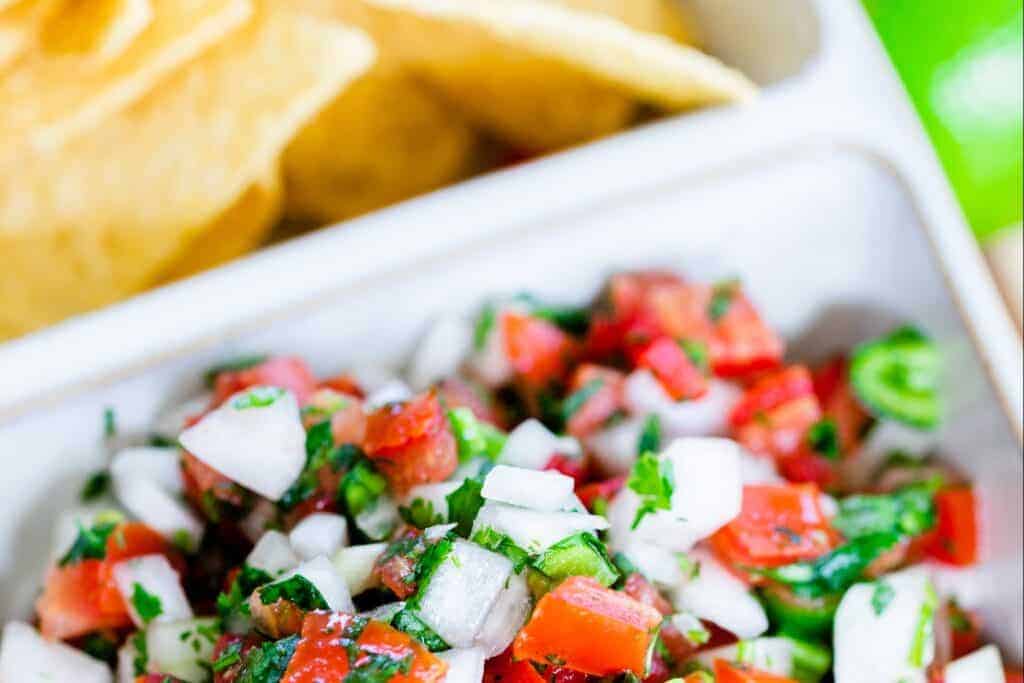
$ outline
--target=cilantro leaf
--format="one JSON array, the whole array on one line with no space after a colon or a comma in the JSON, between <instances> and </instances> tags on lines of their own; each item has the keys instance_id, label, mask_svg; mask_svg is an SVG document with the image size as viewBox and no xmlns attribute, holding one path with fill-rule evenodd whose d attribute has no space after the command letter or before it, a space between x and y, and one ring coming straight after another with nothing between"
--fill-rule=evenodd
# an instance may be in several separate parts
<instances>
[{"instance_id":1,"label":"cilantro leaf","mask_svg":"<svg viewBox=\"0 0 1024 683\"><path fill-rule=\"evenodd\" d=\"M87 479L80 493L80 497L81 501L86 503L94 501L103 496L110 489L111 477L109 473L105 470L96 472Z\"/></svg>"},{"instance_id":2,"label":"cilantro leaf","mask_svg":"<svg viewBox=\"0 0 1024 683\"><path fill-rule=\"evenodd\" d=\"M449 521L457 525L455 530L460 536L468 538L477 515L484 502L482 495L483 474L466 479L461 486L446 497L449 514Z\"/></svg>"},{"instance_id":3,"label":"cilantro leaf","mask_svg":"<svg viewBox=\"0 0 1024 683\"><path fill-rule=\"evenodd\" d=\"M407 674L411 669L413 657L413 653L409 653L402 658L394 658L387 654L367 653L364 650L364 654L369 654L359 665L349 671L344 678L344 683L387 683L397 676Z\"/></svg>"},{"instance_id":4,"label":"cilantro leaf","mask_svg":"<svg viewBox=\"0 0 1024 683\"><path fill-rule=\"evenodd\" d=\"M710 371L710 353L707 344L698 340L690 339L682 339L678 343L693 365L706 374Z\"/></svg>"},{"instance_id":5,"label":"cilantro leaf","mask_svg":"<svg viewBox=\"0 0 1024 683\"><path fill-rule=\"evenodd\" d=\"M451 647L442 638L414 614L406 609L402 609L392 618L391 625L396 629L406 633L419 641L432 652L444 651Z\"/></svg>"},{"instance_id":6,"label":"cilantro leaf","mask_svg":"<svg viewBox=\"0 0 1024 683\"><path fill-rule=\"evenodd\" d=\"M446 535L427 548L417 561L414 577L418 587L415 595L407 601L407 608L416 609L430 582L433 575L441 564L446 561L454 549L454 542L450 535Z\"/></svg>"},{"instance_id":7,"label":"cilantro leaf","mask_svg":"<svg viewBox=\"0 0 1024 683\"><path fill-rule=\"evenodd\" d=\"M871 606L876 616L881 616L895 597L895 591L889 583L883 580L879 580L875 585L871 599Z\"/></svg>"},{"instance_id":8,"label":"cilantro leaf","mask_svg":"<svg viewBox=\"0 0 1024 683\"><path fill-rule=\"evenodd\" d=\"M212 387L214 384L218 375L227 372L235 372L252 368L265 362L269 357L264 354L243 356L210 367L204 373L204 381L208 387Z\"/></svg>"},{"instance_id":9,"label":"cilantro leaf","mask_svg":"<svg viewBox=\"0 0 1024 683\"><path fill-rule=\"evenodd\" d=\"M645 419L639 439L638 438L637 451L638 455L650 452L655 453L661 451L661 422L658 414L651 414Z\"/></svg>"},{"instance_id":10,"label":"cilantro leaf","mask_svg":"<svg viewBox=\"0 0 1024 683\"><path fill-rule=\"evenodd\" d=\"M811 426L807 435L808 442L812 450L831 460L838 460L840 456L840 448L838 432L835 421L830 418L824 418Z\"/></svg>"},{"instance_id":11,"label":"cilantro leaf","mask_svg":"<svg viewBox=\"0 0 1024 683\"><path fill-rule=\"evenodd\" d=\"M513 562L513 570L517 573L521 572L529 561L529 553L520 547L508 536L490 527L484 527L471 536L473 542L491 551L505 556Z\"/></svg>"},{"instance_id":12,"label":"cilantro leaf","mask_svg":"<svg viewBox=\"0 0 1024 683\"><path fill-rule=\"evenodd\" d=\"M83 527L79 522L78 529L78 535L67 553L60 560L58 564L62 567L75 564L85 559L105 559L107 540L118 524L111 522L94 524L88 528Z\"/></svg>"},{"instance_id":13,"label":"cilantro leaf","mask_svg":"<svg viewBox=\"0 0 1024 683\"><path fill-rule=\"evenodd\" d=\"M300 638L298 634L279 640L265 643L249 651L237 683L279 683L288 667Z\"/></svg>"},{"instance_id":14,"label":"cilantro leaf","mask_svg":"<svg viewBox=\"0 0 1024 683\"><path fill-rule=\"evenodd\" d=\"M600 391L604 384L603 379L595 379L588 382L582 387L571 394L565 399L562 405L562 417L563 421L568 422L583 406L590 398Z\"/></svg>"},{"instance_id":15,"label":"cilantro leaf","mask_svg":"<svg viewBox=\"0 0 1024 683\"><path fill-rule=\"evenodd\" d=\"M412 501L408 507L403 506L399 508L399 513L403 520L410 525L420 529L424 529L444 522L444 516L434 511L433 501L417 498Z\"/></svg>"},{"instance_id":16,"label":"cilantro leaf","mask_svg":"<svg viewBox=\"0 0 1024 683\"><path fill-rule=\"evenodd\" d=\"M739 293L740 282L736 279L729 279L715 284L714 286L711 300L708 306L708 316L713 322L717 322L729 312L735 297Z\"/></svg>"},{"instance_id":17,"label":"cilantro leaf","mask_svg":"<svg viewBox=\"0 0 1024 683\"><path fill-rule=\"evenodd\" d=\"M671 499L674 489L674 472L671 460L661 460L653 453L647 452L640 455L635 463L627 483L628 487L639 495L641 500L640 506L632 523L631 529L636 529L644 517L659 510L667 510L671 508Z\"/></svg>"},{"instance_id":18,"label":"cilantro leaf","mask_svg":"<svg viewBox=\"0 0 1024 683\"><path fill-rule=\"evenodd\" d=\"M474 343L474 348L478 351L483 350L486 345L488 337L495 325L497 320L496 310L493 304L487 304L482 310L474 328L474 333L473 337Z\"/></svg>"},{"instance_id":19,"label":"cilantro leaf","mask_svg":"<svg viewBox=\"0 0 1024 683\"><path fill-rule=\"evenodd\" d=\"M339 489L342 498L349 513L354 517L369 509L387 489L387 480L375 470L372 464L367 459L360 459L344 477Z\"/></svg>"},{"instance_id":20,"label":"cilantro leaf","mask_svg":"<svg viewBox=\"0 0 1024 683\"><path fill-rule=\"evenodd\" d=\"M103 416L103 429L104 437L108 439L113 438L117 433L117 429L116 414L113 408L109 407L104 409Z\"/></svg>"},{"instance_id":21,"label":"cilantro leaf","mask_svg":"<svg viewBox=\"0 0 1024 683\"><path fill-rule=\"evenodd\" d=\"M219 616L224 620L237 613L248 614L248 597L257 587L272 582L272 577L266 571L247 565L243 565L230 587L227 593L220 593L217 598L216 605Z\"/></svg>"},{"instance_id":22,"label":"cilantro leaf","mask_svg":"<svg viewBox=\"0 0 1024 683\"><path fill-rule=\"evenodd\" d=\"M231 642L227 647L225 647L216 660L212 663L211 668L214 673L219 673L241 661L241 655L242 641Z\"/></svg>"},{"instance_id":23,"label":"cilantro leaf","mask_svg":"<svg viewBox=\"0 0 1024 683\"><path fill-rule=\"evenodd\" d=\"M159 596L148 592L138 581L133 584L133 591L130 600L137 614L145 625L163 613L162 603Z\"/></svg>"},{"instance_id":24,"label":"cilantro leaf","mask_svg":"<svg viewBox=\"0 0 1024 683\"><path fill-rule=\"evenodd\" d=\"M255 387L234 399L230 405L236 410L245 410L255 408L264 408L272 405L285 394L285 390L279 387Z\"/></svg>"},{"instance_id":25,"label":"cilantro leaf","mask_svg":"<svg viewBox=\"0 0 1024 683\"><path fill-rule=\"evenodd\" d=\"M299 573L288 578L264 586L258 590L259 599L263 605L273 604L279 600L286 600L306 611L330 609L323 596L313 583Z\"/></svg>"}]
</instances>

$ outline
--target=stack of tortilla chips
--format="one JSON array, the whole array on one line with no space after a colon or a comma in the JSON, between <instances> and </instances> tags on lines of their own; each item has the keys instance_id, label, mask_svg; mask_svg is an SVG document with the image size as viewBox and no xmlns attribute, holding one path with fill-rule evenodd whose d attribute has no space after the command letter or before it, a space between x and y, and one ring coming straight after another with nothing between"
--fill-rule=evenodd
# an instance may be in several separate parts
<instances>
[{"instance_id":1,"label":"stack of tortilla chips","mask_svg":"<svg viewBox=\"0 0 1024 683\"><path fill-rule=\"evenodd\" d=\"M650 114L751 99L756 89L747 79L699 51L692 26L674 0L0 0L0 256L0 339L17 335L226 261L259 245L282 219L307 227L332 223L450 183L509 159L542 154L612 133Z\"/></svg>"}]
</instances>

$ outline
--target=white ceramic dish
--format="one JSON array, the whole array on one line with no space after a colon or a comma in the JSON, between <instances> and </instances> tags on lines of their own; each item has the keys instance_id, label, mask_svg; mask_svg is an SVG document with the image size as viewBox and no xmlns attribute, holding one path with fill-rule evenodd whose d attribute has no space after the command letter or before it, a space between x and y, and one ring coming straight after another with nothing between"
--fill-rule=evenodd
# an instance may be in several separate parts
<instances>
[{"instance_id":1,"label":"white ceramic dish","mask_svg":"<svg viewBox=\"0 0 1024 683\"><path fill-rule=\"evenodd\" d=\"M699 276L742 274L770 320L809 354L824 354L898 320L916 320L940 339L952 359L952 417L943 435L943 450L978 481L984 502L986 563L971 572L962 601L979 608L1010 659L1020 661L1022 636L1021 344L912 113L859 8L850 0L692 0L711 28L711 48L758 76L767 86L763 100L752 108L710 111L661 123L509 171L497 173L266 251L219 270L0 347L0 449L5 471L0 488L0 619L25 614L34 599L54 517L71 501L84 474L102 462L100 417L104 406L114 406L123 432L142 431L162 406L191 392L202 367L240 351L296 352L325 372L368 362L398 363L432 314L473 307L485 294L527 288L556 299L577 300L591 294L604 275L618 267L668 265Z\"/></svg>"}]
</instances>

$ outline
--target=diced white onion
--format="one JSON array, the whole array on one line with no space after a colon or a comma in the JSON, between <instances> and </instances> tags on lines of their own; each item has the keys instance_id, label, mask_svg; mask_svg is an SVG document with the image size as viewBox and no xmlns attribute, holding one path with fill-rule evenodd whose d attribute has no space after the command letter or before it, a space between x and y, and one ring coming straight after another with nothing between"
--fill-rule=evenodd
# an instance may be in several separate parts
<instances>
[{"instance_id":1,"label":"diced white onion","mask_svg":"<svg viewBox=\"0 0 1024 683\"><path fill-rule=\"evenodd\" d=\"M113 478L127 479L139 477L151 480L168 492L179 494L184 491L184 482L181 468L180 451L176 448L138 447L124 449L118 452L111 461L110 472Z\"/></svg>"},{"instance_id":2,"label":"diced white onion","mask_svg":"<svg viewBox=\"0 0 1024 683\"><path fill-rule=\"evenodd\" d=\"M440 658L448 663L448 671L443 683L480 683L483 679L485 656L483 650L478 648L461 648L453 649L437 654Z\"/></svg>"},{"instance_id":3,"label":"diced white onion","mask_svg":"<svg viewBox=\"0 0 1024 683\"><path fill-rule=\"evenodd\" d=\"M200 460L245 487L274 501L278 500L301 473L306 461L305 441L306 437L295 396L286 390L269 405L240 408L234 405L243 395L266 388L254 388L232 396L220 407L205 416L200 422L183 432L180 437L181 445Z\"/></svg>"},{"instance_id":4,"label":"diced white onion","mask_svg":"<svg viewBox=\"0 0 1024 683\"><path fill-rule=\"evenodd\" d=\"M507 383L513 377L513 369L506 353L505 337L501 320L503 313L500 309L494 312L494 322L483 341L483 346L472 353L469 360L469 368L478 379L487 386L494 388Z\"/></svg>"},{"instance_id":5,"label":"diced white onion","mask_svg":"<svg viewBox=\"0 0 1024 683\"><path fill-rule=\"evenodd\" d=\"M342 548L335 555L332 562L345 582L351 595L357 595L377 585L373 571L375 562L387 547L387 543L373 543Z\"/></svg>"},{"instance_id":6,"label":"diced white onion","mask_svg":"<svg viewBox=\"0 0 1024 683\"><path fill-rule=\"evenodd\" d=\"M725 435L728 430L728 416L732 407L742 394L741 390L733 384L719 380L712 380L707 393L699 399L677 402L670 397L659 382L649 370L641 369L633 372L627 377L624 388L624 399L629 410L635 415L657 414L661 420L662 435L669 438Z\"/></svg>"},{"instance_id":7,"label":"diced white onion","mask_svg":"<svg viewBox=\"0 0 1024 683\"><path fill-rule=\"evenodd\" d=\"M482 489L483 498L544 512L553 512L562 509L573 494L574 479L557 472L543 471L503 465L497 465L485 478Z\"/></svg>"},{"instance_id":8,"label":"diced white onion","mask_svg":"<svg viewBox=\"0 0 1024 683\"><path fill-rule=\"evenodd\" d=\"M517 467L539 470L543 468L554 454L559 453L572 456L580 456L582 450L577 440L572 437L559 437L552 433L538 420L531 418L523 422L510 432L498 459L501 463Z\"/></svg>"},{"instance_id":9,"label":"diced white onion","mask_svg":"<svg viewBox=\"0 0 1024 683\"><path fill-rule=\"evenodd\" d=\"M410 400L414 394L411 388L404 382L398 379L394 379L368 394L364 402L364 406L367 411L372 411L387 404L404 402Z\"/></svg>"},{"instance_id":10,"label":"diced white onion","mask_svg":"<svg viewBox=\"0 0 1024 683\"><path fill-rule=\"evenodd\" d=\"M763 608L744 583L733 575L708 554L702 551L694 551L690 557L700 563L697 575L680 585L672 594L673 604L679 611L688 611L729 631L742 639L750 639L762 635L770 626Z\"/></svg>"},{"instance_id":11,"label":"diced white onion","mask_svg":"<svg viewBox=\"0 0 1024 683\"><path fill-rule=\"evenodd\" d=\"M448 517L448 504L446 498L461 486L462 480L419 485L414 487L402 497L400 505L408 507L418 499L430 504L435 514L441 515L446 521Z\"/></svg>"},{"instance_id":12,"label":"diced white onion","mask_svg":"<svg viewBox=\"0 0 1024 683\"><path fill-rule=\"evenodd\" d=\"M330 560L323 556L319 556L303 563L279 580L282 581L294 575L299 575L305 578L316 587L332 611L354 613L355 609L345 579Z\"/></svg>"},{"instance_id":13,"label":"diced white onion","mask_svg":"<svg viewBox=\"0 0 1024 683\"><path fill-rule=\"evenodd\" d=\"M107 666L79 650L60 642L46 640L32 627L24 623L12 621L4 625L2 641L0 645L0 680L4 683L49 683L60 682L91 683L111 683L113 679Z\"/></svg>"},{"instance_id":14,"label":"diced white onion","mask_svg":"<svg viewBox=\"0 0 1024 683\"><path fill-rule=\"evenodd\" d=\"M193 511L177 495L162 488L158 482L133 473L126 476L115 472L113 480L113 488L116 496L125 508L143 522L168 540L180 545L185 550L190 552L198 549L206 526Z\"/></svg>"},{"instance_id":15,"label":"diced white onion","mask_svg":"<svg viewBox=\"0 0 1024 683\"><path fill-rule=\"evenodd\" d=\"M836 612L833 637L834 649L834 674L836 683L875 683L879 681L925 681L925 670L934 658L935 642L930 630L922 647L920 666L913 664L911 655L926 602L935 599L934 589L926 571L916 568L884 576L879 582L863 583L852 586L844 595ZM887 595L882 609L875 595L880 583L884 582Z\"/></svg>"},{"instance_id":16,"label":"diced white onion","mask_svg":"<svg viewBox=\"0 0 1024 683\"><path fill-rule=\"evenodd\" d=\"M186 427L186 422L190 419L205 412L212 401L212 394L207 392L174 406L161 413L153 425L152 430L154 434L171 441L176 441L181 433Z\"/></svg>"},{"instance_id":17,"label":"diced white onion","mask_svg":"<svg viewBox=\"0 0 1024 683\"><path fill-rule=\"evenodd\" d=\"M610 477L628 474L637 456L637 448L645 420L641 417L632 417L590 435L585 442L603 476Z\"/></svg>"},{"instance_id":18,"label":"diced white onion","mask_svg":"<svg viewBox=\"0 0 1024 683\"><path fill-rule=\"evenodd\" d=\"M277 530L270 530L265 533L256 544L246 559L246 564L251 567L265 571L272 577L280 576L293 569L299 564L301 560L294 551L287 536Z\"/></svg>"},{"instance_id":19,"label":"diced white onion","mask_svg":"<svg viewBox=\"0 0 1024 683\"><path fill-rule=\"evenodd\" d=\"M741 448L740 464L742 483L746 485L775 484L782 484L786 481L778 472L772 459L768 457L763 457Z\"/></svg>"},{"instance_id":20,"label":"diced white onion","mask_svg":"<svg viewBox=\"0 0 1024 683\"><path fill-rule=\"evenodd\" d=\"M663 547L637 540L629 542L621 551L638 570L649 580L663 588L670 588L679 585L684 579L677 555Z\"/></svg>"},{"instance_id":21,"label":"diced white onion","mask_svg":"<svg viewBox=\"0 0 1024 683\"><path fill-rule=\"evenodd\" d=\"M370 610L358 613L361 616L373 620L389 623L400 612L404 609L406 603L403 601L399 601L382 604Z\"/></svg>"},{"instance_id":22,"label":"diced white onion","mask_svg":"<svg viewBox=\"0 0 1024 683\"><path fill-rule=\"evenodd\" d=\"M1005 683L1005 677L1001 658L998 648L994 645L988 645L950 663L945 670L944 683Z\"/></svg>"},{"instance_id":23,"label":"diced white onion","mask_svg":"<svg viewBox=\"0 0 1024 683\"><path fill-rule=\"evenodd\" d=\"M318 556L331 557L342 547L348 543L347 521L344 516L323 512L311 514L300 521L290 533L288 537L294 551L303 560L310 560Z\"/></svg>"},{"instance_id":24,"label":"diced white onion","mask_svg":"<svg viewBox=\"0 0 1024 683\"><path fill-rule=\"evenodd\" d=\"M218 621L214 618L199 618L172 622L154 623L146 631L146 648L148 660L148 670L153 673L169 674L188 683L203 683L208 680L209 670L203 663L210 662L217 639Z\"/></svg>"},{"instance_id":25,"label":"diced white onion","mask_svg":"<svg viewBox=\"0 0 1024 683\"><path fill-rule=\"evenodd\" d=\"M531 553L541 552L561 540L578 532L602 530L608 527L608 521L601 516L571 512L559 512L543 513L492 501L485 503L478 513L473 528L474 533L486 528L491 528L510 537L517 545Z\"/></svg>"},{"instance_id":26,"label":"diced white onion","mask_svg":"<svg viewBox=\"0 0 1024 683\"><path fill-rule=\"evenodd\" d=\"M449 523L430 526L423 530L423 536L428 541L436 541L443 537L457 527L457 523Z\"/></svg>"},{"instance_id":27,"label":"diced white onion","mask_svg":"<svg viewBox=\"0 0 1024 683\"><path fill-rule=\"evenodd\" d=\"M100 518L107 517L114 519L123 519L122 513L108 506L98 505L89 505L63 511L59 514L54 527L51 559L55 561L65 555L74 543L78 536L80 527L88 528L96 524Z\"/></svg>"},{"instance_id":28,"label":"diced white onion","mask_svg":"<svg viewBox=\"0 0 1024 683\"><path fill-rule=\"evenodd\" d=\"M744 641L700 652L694 659L709 668L713 668L715 660L720 659L734 663L746 665L764 672L784 677L793 676L793 652L792 641L778 637L767 637Z\"/></svg>"},{"instance_id":29,"label":"diced white onion","mask_svg":"<svg viewBox=\"0 0 1024 683\"><path fill-rule=\"evenodd\" d=\"M135 659L139 654L133 642L133 637L129 637L123 645L118 650L116 670L116 677L117 683L135 683L136 678L135 671ZM1 676L0 680L4 680Z\"/></svg>"},{"instance_id":30,"label":"diced white onion","mask_svg":"<svg viewBox=\"0 0 1024 683\"><path fill-rule=\"evenodd\" d=\"M138 627L143 627L148 623L168 622L192 618L193 613L180 582L180 577L164 555L154 554L132 558L115 564L113 570L113 577L118 590L123 598L133 622ZM148 622L139 615L133 602L136 585L150 595L156 597L160 604L160 612Z\"/></svg>"},{"instance_id":31,"label":"diced white onion","mask_svg":"<svg viewBox=\"0 0 1024 683\"><path fill-rule=\"evenodd\" d=\"M531 608L531 598L524 573L510 575L507 584L501 592L490 611L479 634L475 640L476 645L482 649L486 658L490 658L504 651L511 643L529 616Z\"/></svg>"},{"instance_id":32,"label":"diced white onion","mask_svg":"<svg viewBox=\"0 0 1024 683\"><path fill-rule=\"evenodd\" d=\"M390 496L380 495L375 502L357 515L354 519L355 525L369 538L375 541L382 540L390 536L401 521L398 505Z\"/></svg>"},{"instance_id":33,"label":"diced white onion","mask_svg":"<svg viewBox=\"0 0 1024 683\"><path fill-rule=\"evenodd\" d=\"M418 390L423 390L441 380L454 376L463 360L473 348L473 326L463 318L454 316L445 316L433 323L416 348L409 365L408 376L411 385Z\"/></svg>"},{"instance_id":34,"label":"diced white onion","mask_svg":"<svg viewBox=\"0 0 1024 683\"><path fill-rule=\"evenodd\" d=\"M471 647L482 629L486 618L512 573L512 563L506 558L459 538L454 544L449 556L438 565L424 590L422 586L416 615L452 647Z\"/></svg>"}]
</instances>

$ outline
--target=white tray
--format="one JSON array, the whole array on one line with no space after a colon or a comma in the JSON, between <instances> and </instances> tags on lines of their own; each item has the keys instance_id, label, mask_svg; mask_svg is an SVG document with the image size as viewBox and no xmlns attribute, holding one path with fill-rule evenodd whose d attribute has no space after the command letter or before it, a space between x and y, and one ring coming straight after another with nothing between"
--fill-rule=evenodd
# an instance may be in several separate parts
<instances>
[{"instance_id":1,"label":"white tray","mask_svg":"<svg viewBox=\"0 0 1024 683\"><path fill-rule=\"evenodd\" d=\"M1022 658L1021 345L931 151L864 16L853 0L693 0L710 25L713 50L752 72L766 85L764 98L752 108L716 110L670 120L512 170L500 172L253 255L232 265L0 347L0 448L5 470L0 495L0 618L27 613L35 594L54 516L72 499L84 473L101 463L100 416L104 406L115 406L122 431L141 431L163 404L192 392L197 374L212 361L242 351L285 351L303 354L321 373L367 362L398 363L430 317L443 310L470 308L489 292L529 289L557 299L578 300L592 293L607 272L629 266L668 265L699 276L742 275L769 319L809 354L820 355L900 320L916 320L939 338L952 361L953 415L943 435L943 450L966 469L983 489L985 565L973 571L963 602L979 607L1010 659Z\"/></svg>"}]
</instances>

